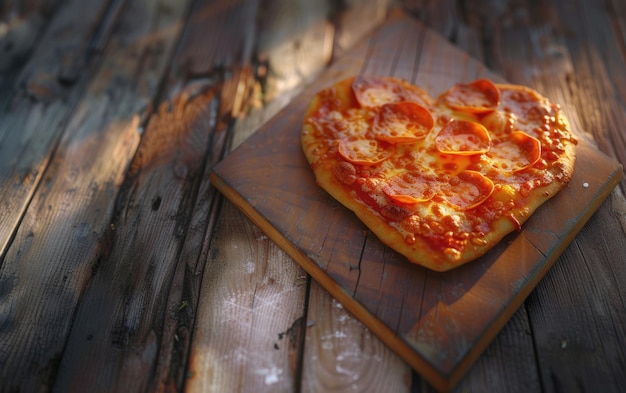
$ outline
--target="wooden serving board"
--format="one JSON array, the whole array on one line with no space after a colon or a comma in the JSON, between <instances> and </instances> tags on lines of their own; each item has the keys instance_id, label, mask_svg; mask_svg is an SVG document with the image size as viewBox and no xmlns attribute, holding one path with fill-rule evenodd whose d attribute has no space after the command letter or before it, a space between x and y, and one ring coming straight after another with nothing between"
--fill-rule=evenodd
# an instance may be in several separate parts
<instances>
[{"instance_id":1,"label":"wooden serving board","mask_svg":"<svg viewBox=\"0 0 626 393\"><path fill-rule=\"evenodd\" d=\"M413 264L381 243L354 215L317 186L312 172L301 150L300 129L305 109L315 92L343 78L360 73L396 76L422 86L434 97L454 84L484 77L502 81L498 76L435 33L408 17L394 16L372 36L347 53L282 111L214 168L212 183L244 212L298 263L360 320L438 389L445 390L451 388L492 340L619 181L622 169L621 165L602 154L582 138L578 146L575 172L569 185L537 211L518 232L513 233L480 259L445 273L437 273Z\"/></svg>"}]
</instances>

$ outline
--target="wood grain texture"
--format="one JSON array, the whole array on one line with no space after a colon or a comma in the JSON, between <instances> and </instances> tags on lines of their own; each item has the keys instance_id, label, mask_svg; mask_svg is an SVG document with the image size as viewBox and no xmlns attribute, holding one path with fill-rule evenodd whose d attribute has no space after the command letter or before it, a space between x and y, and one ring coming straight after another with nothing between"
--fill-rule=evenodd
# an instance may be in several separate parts
<instances>
[{"instance_id":1,"label":"wood grain texture","mask_svg":"<svg viewBox=\"0 0 626 393\"><path fill-rule=\"evenodd\" d=\"M320 82L311 87L216 168L214 179L216 185L248 214L335 296L432 383L440 388L448 387L458 379L507 321L587 219L616 183L620 173L617 164L583 143L578 147L579 161L575 175L589 179L589 193L582 197L566 190L547 203L545 208L530 219L521 233L511 235L484 258L446 274L437 274L415 266L409 266L396 255L379 245L352 216L341 209L315 186L299 148L300 117L310 96L325 84ZM394 18L366 44L367 56L362 66L363 72L393 75L409 79L435 92L443 91L457 81L470 80L487 73L485 68L422 27L402 17ZM351 59L348 55L347 60L336 63L326 74L338 78L350 67ZM402 37L412 37L411 44L418 44L417 50L403 50L409 41ZM593 162L598 166L592 174L584 162ZM568 218L561 224L554 220L555 213ZM419 58L415 52L432 55ZM298 221L288 220L289 216L299 217ZM269 163L259 168L257 161Z\"/></svg>"},{"instance_id":2,"label":"wood grain texture","mask_svg":"<svg viewBox=\"0 0 626 393\"><path fill-rule=\"evenodd\" d=\"M179 20L183 6L176 2L164 12L160 5L151 2L133 1L125 5L146 16L138 23L132 12L122 15L117 22L118 34L108 44L108 51L71 118L36 195L32 199L0 269L0 281L2 285L2 330L0 334L1 380L6 382L7 389L30 390L48 390L54 379L63 355L63 350L80 297L101 255L103 242L109 232L115 198L139 142L140 122L157 88L153 81L161 78L165 71L176 35L176 30L167 30Z\"/></svg>"},{"instance_id":3,"label":"wood grain texture","mask_svg":"<svg viewBox=\"0 0 626 393\"><path fill-rule=\"evenodd\" d=\"M86 71L78 81L76 77L67 79L72 72L72 66L84 67L91 58L89 51L90 42L104 34L95 34L96 28L102 21L106 8L106 3L97 7L85 6L84 2L71 2L57 12L48 24L42 39L37 42L31 42L44 26L34 26L42 23L36 15L26 21L32 25L23 26L27 31L20 33L19 28L15 34L24 34L30 37L12 37L8 32L3 47L10 48L15 45L33 53L20 60L20 54L10 53L2 57L0 68L6 68L6 80L0 81L0 147L0 157L8 157L0 161L0 198L2 205L0 212L0 258L4 255L16 228L40 180L68 121L75 108L78 97L82 96L84 85L92 76ZM30 44L33 48L18 46L26 43ZM14 69L21 60L22 68Z\"/></svg>"},{"instance_id":4,"label":"wood grain texture","mask_svg":"<svg viewBox=\"0 0 626 393\"><path fill-rule=\"evenodd\" d=\"M372 29L381 25L389 14L390 8L395 4L389 0L348 0L343 3L342 8L335 10L332 16L335 20L335 34L334 47L332 53L333 58L339 58L346 52L371 33Z\"/></svg>"},{"instance_id":5,"label":"wood grain texture","mask_svg":"<svg viewBox=\"0 0 626 393\"><path fill-rule=\"evenodd\" d=\"M427 25L434 31L438 33L443 37L449 39L454 35L455 23L459 10L459 4L465 3L452 0L442 0L438 1L426 0L402 0L401 3L404 10L410 13L415 17Z\"/></svg>"},{"instance_id":6,"label":"wood grain texture","mask_svg":"<svg viewBox=\"0 0 626 393\"><path fill-rule=\"evenodd\" d=\"M49 0L40 2L19 2L22 4L6 4L6 8L0 16L4 33L0 34L1 55L0 64L0 105L18 92L28 95L38 100L47 101L54 97L58 99L67 94L71 86L77 82L78 72L87 65L94 55L91 45L107 35L108 31L97 29L105 21L109 7L106 1L95 6L86 2L72 1L59 8L58 1Z\"/></svg>"},{"instance_id":7,"label":"wood grain texture","mask_svg":"<svg viewBox=\"0 0 626 393\"><path fill-rule=\"evenodd\" d=\"M267 241L267 237L230 204L226 202L222 208L223 213L218 222L219 234L212 240L211 251L202 282L201 294L193 340L194 350L191 355L186 390L192 392L246 391L246 387L254 386L256 391L289 391L295 389L294 382L299 369L302 334L304 326L303 308L307 285L307 278L303 271L274 244Z\"/></svg>"},{"instance_id":8,"label":"wood grain texture","mask_svg":"<svg viewBox=\"0 0 626 393\"><path fill-rule=\"evenodd\" d=\"M162 344L174 342L175 329L168 331L169 337L164 335L164 328L171 319L183 318L187 307L196 307L195 299L168 299L173 286L183 283L171 280L180 263L184 265L188 262L180 258L203 169L203 159L210 134L212 113L210 104L215 95L210 92L189 102L181 98L172 103L172 110L166 104L150 119L121 193L116 202L117 205L107 243L112 247L105 249L83 294L61 364L55 388L66 391L76 386L93 391L154 390L170 385L176 386L176 381L159 378L149 381L145 369L155 368L159 353L172 353ZM144 244L155 244L150 248Z\"/></svg>"},{"instance_id":9,"label":"wood grain texture","mask_svg":"<svg viewBox=\"0 0 626 393\"><path fill-rule=\"evenodd\" d=\"M258 15L258 0L245 1L237 0L220 1L200 0L192 3L189 20L186 24L186 30L183 38L184 44L176 54L177 62L186 66L178 71L185 72L183 80L195 78L210 77L220 67L227 69L250 63L253 49L254 42L251 38L255 32L255 19ZM181 73L173 76L181 77Z\"/></svg>"},{"instance_id":10,"label":"wood grain texture","mask_svg":"<svg viewBox=\"0 0 626 393\"><path fill-rule=\"evenodd\" d=\"M525 307L520 307L498 334L494 340L480 356L455 388L455 392L491 391L496 392L541 392L542 388L538 367L536 363L532 333Z\"/></svg>"},{"instance_id":11,"label":"wood grain texture","mask_svg":"<svg viewBox=\"0 0 626 393\"><path fill-rule=\"evenodd\" d=\"M342 304L335 299L316 282L312 282L309 294L305 348L301 392L407 392L411 391L412 380L410 367L381 341L364 325L344 308Z\"/></svg>"},{"instance_id":12,"label":"wood grain texture","mask_svg":"<svg viewBox=\"0 0 626 393\"><path fill-rule=\"evenodd\" d=\"M274 99L284 92L293 89L302 84L304 80L310 80L326 66L331 58L334 38L334 27L328 21L326 16L331 10L330 4L326 2L271 0L264 0L262 4L262 9L259 20L259 31L257 54L259 60L267 69L263 92L263 101L268 102Z\"/></svg>"},{"instance_id":13,"label":"wood grain texture","mask_svg":"<svg viewBox=\"0 0 626 393\"><path fill-rule=\"evenodd\" d=\"M187 366L202 278L209 251L208 246L220 203L207 177L211 167L222 158L228 143L228 123L241 108L250 74L247 68L232 63L228 79L215 63L232 61L251 38L252 30L241 35L228 47L189 51L206 32L200 26L224 23L224 13L250 18L241 22L249 25L254 16L249 14L249 4L231 4L224 8L211 8L207 2L194 2L189 28L181 39L163 89L167 97L156 114L151 116L142 135L142 140L116 202L117 207L112 223L115 229L108 235L107 248L83 296L67 346L55 387L62 390L77 386L97 390L140 390L159 391L182 390L188 376ZM189 72L194 63L212 62L206 70L199 74ZM173 23L163 34L177 36L179 31L171 28L183 23ZM178 17L184 17L185 3L177 4ZM241 13L237 6L247 8Z\"/></svg>"},{"instance_id":14,"label":"wood grain texture","mask_svg":"<svg viewBox=\"0 0 626 393\"><path fill-rule=\"evenodd\" d=\"M60 0L51 0L47 1L3 1L0 5L0 108L13 88L14 83L29 57L29 53L35 48L43 32L50 21L51 15Z\"/></svg>"}]
</instances>

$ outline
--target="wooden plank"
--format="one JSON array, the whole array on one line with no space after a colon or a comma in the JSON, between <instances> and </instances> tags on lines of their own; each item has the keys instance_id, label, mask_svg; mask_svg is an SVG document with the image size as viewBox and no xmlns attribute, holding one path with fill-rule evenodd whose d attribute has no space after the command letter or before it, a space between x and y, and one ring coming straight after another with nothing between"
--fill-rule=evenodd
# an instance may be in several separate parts
<instances>
[{"instance_id":1,"label":"wooden plank","mask_svg":"<svg viewBox=\"0 0 626 393\"><path fill-rule=\"evenodd\" d=\"M226 1L212 0L202 0L193 3L183 38L184 45L180 47L176 55L177 62L181 65L178 76L188 81L195 78L210 77L220 68L224 69L243 64L250 64L255 42L249 39L255 34L255 20L258 8L258 0L230 0Z\"/></svg>"},{"instance_id":2,"label":"wooden plank","mask_svg":"<svg viewBox=\"0 0 626 393\"><path fill-rule=\"evenodd\" d=\"M253 1L224 3L217 4L211 1L195 1L192 6L185 32L177 50L165 90L172 101L188 98L195 107L208 94L217 93L217 99L204 106L202 113L193 123L203 124L209 132L205 137L209 137L204 157L197 153L195 160L204 162L203 173L195 197L196 201L190 216L190 221L178 260L169 262L176 264L176 271L168 286L167 311L171 317L164 320L158 357L155 361L155 371L151 384L156 388L182 390L191 374L188 368L204 270L210 253L210 242L221 205L221 200L209 180L210 169L224 156L231 138L231 119L240 115L250 105L253 76L246 59L250 59L254 38L254 21L257 16L257 3ZM204 38L206 33L205 26L219 26L209 43ZM190 65L204 63L210 65L200 73L190 72ZM222 45L216 50L219 38L231 35L227 45ZM186 150L199 143L198 138L189 138ZM178 164L172 160L168 165L175 168ZM226 69L222 66L232 62ZM242 25L247 28L238 29Z\"/></svg>"},{"instance_id":3,"label":"wooden plank","mask_svg":"<svg viewBox=\"0 0 626 393\"><path fill-rule=\"evenodd\" d=\"M33 50L39 42L42 34L58 6L59 0L35 1L23 1L19 2L14 1L4 1L0 6L0 108L13 88L14 83Z\"/></svg>"},{"instance_id":4,"label":"wooden plank","mask_svg":"<svg viewBox=\"0 0 626 393\"><path fill-rule=\"evenodd\" d=\"M411 369L401 358L394 353L364 325L350 313L334 298L317 283L312 281L309 298L304 359L304 369L301 390L305 392L343 392L347 391L400 392L410 392L412 387Z\"/></svg>"},{"instance_id":5,"label":"wooden plank","mask_svg":"<svg viewBox=\"0 0 626 393\"><path fill-rule=\"evenodd\" d=\"M616 44L615 46L611 45L622 57L626 56L626 5L623 1L617 0L610 0L606 2L606 16L607 16L611 25L612 33ZM618 92L620 97L626 97L626 83L624 80L626 77L623 72L620 72L620 69L611 67L614 71L611 76L617 80L618 82L613 85ZM612 64L618 66L620 62L614 62Z\"/></svg>"},{"instance_id":6,"label":"wooden plank","mask_svg":"<svg viewBox=\"0 0 626 393\"><path fill-rule=\"evenodd\" d=\"M619 241L606 235L611 232L622 233L614 218L616 211L624 212L626 207L623 198L617 198L612 194L589 222L550 273L529 299L529 315L535 339L535 345L542 384L548 391L570 390L575 389L590 390L602 385L602 390L608 392L620 392L626 382L622 362L626 357L626 308L623 284L626 279L624 271L626 243L622 235Z\"/></svg>"},{"instance_id":7,"label":"wooden plank","mask_svg":"<svg viewBox=\"0 0 626 393\"><path fill-rule=\"evenodd\" d=\"M287 391L294 390L301 349L302 331L304 327L303 310L307 279L300 268L256 227L252 225L232 204L224 202L218 223L219 231L212 240L211 249L203 277L189 369L190 375L185 389L192 392L219 391L244 391L248 386L259 392Z\"/></svg>"},{"instance_id":8,"label":"wooden plank","mask_svg":"<svg viewBox=\"0 0 626 393\"><path fill-rule=\"evenodd\" d=\"M619 391L626 381L625 375L618 365L626 358L625 326L626 316L623 265L626 253L624 208L626 204L623 193L616 189L590 220L529 299L527 303L542 384L547 391L570 390L593 390L602 385L605 391ZM623 71L625 67L623 45L612 38L620 36L609 30L616 24L610 22L616 16L605 8L587 3L574 4L555 1L535 8L532 3L521 5L520 14L535 14L534 24L527 30L525 24L512 23L507 27L501 26L495 51L500 54L500 66L515 82L530 84L550 96L555 96L580 129L586 131L604 152L624 163L623 110L617 109L625 105L618 91L624 87ZM516 62L524 56L529 64L523 73ZM561 27L553 30L544 27L548 25Z\"/></svg>"},{"instance_id":9,"label":"wooden plank","mask_svg":"<svg viewBox=\"0 0 626 393\"><path fill-rule=\"evenodd\" d=\"M572 68L576 73L576 79L567 81L567 86L571 92L569 99L574 111L578 113L582 129L592 134L595 142L602 151L622 162L626 162L626 137L623 132L626 113L623 108L626 100L626 77L624 70L626 66L626 48L623 41L619 41L620 33L615 31L616 25L612 21L617 18L610 8L582 2L575 8L568 7L566 2L556 1L553 14L558 16L563 30L553 32L557 42L561 43ZM626 179L621 182L622 193L626 192ZM570 33L569 25L574 25L578 27ZM587 97L595 97L589 101ZM545 83L550 86L549 80Z\"/></svg>"},{"instance_id":10,"label":"wooden plank","mask_svg":"<svg viewBox=\"0 0 626 393\"><path fill-rule=\"evenodd\" d=\"M464 5L468 2L460 2L452 0L440 0L436 1L426 0L402 0L401 2L403 9L430 27L431 29L447 39L451 39L455 33L458 8L460 4ZM491 7L498 6L495 4L490 4ZM475 6L475 4L471 4L470 7Z\"/></svg>"},{"instance_id":11,"label":"wooden plank","mask_svg":"<svg viewBox=\"0 0 626 393\"><path fill-rule=\"evenodd\" d=\"M267 77L264 82L263 96L266 103L278 97L282 92L291 90L302 84L304 80L310 80L321 71L331 58L333 46L334 28L328 21L326 16L330 11L330 5L326 2L271 0L266 0L262 2L263 11L259 17L258 59L267 69Z\"/></svg>"},{"instance_id":12,"label":"wooden plank","mask_svg":"<svg viewBox=\"0 0 626 393\"><path fill-rule=\"evenodd\" d=\"M354 46L368 35L375 28L382 24L387 17L393 3L389 0L348 0L340 3L342 7L334 11L333 15L335 19L334 23L336 27L336 37L334 41L333 54L333 58L339 58L348 50Z\"/></svg>"},{"instance_id":13,"label":"wooden plank","mask_svg":"<svg viewBox=\"0 0 626 393\"><path fill-rule=\"evenodd\" d=\"M158 4L136 0L126 3L126 10L115 23L119 33L108 43L106 55L71 119L43 180L29 207L0 268L0 286L2 294L0 344L0 378L8 390L50 390L62 359L64 346L80 296L108 245L115 198L139 141L141 120L158 88L154 82L162 78L169 60L184 5L177 1ZM138 19L138 13L145 17Z\"/></svg>"},{"instance_id":14,"label":"wooden plank","mask_svg":"<svg viewBox=\"0 0 626 393\"><path fill-rule=\"evenodd\" d=\"M522 305L502 330L476 361L474 365L470 368L465 376L454 389L455 392L491 391L514 392L518 391L529 392L542 392L542 386L534 352L532 332L529 322L526 307Z\"/></svg>"},{"instance_id":15,"label":"wooden plank","mask_svg":"<svg viewBox=\"0 0 626 393\"><path fill-rule=\"evenodd\" d=\"M18 224L47 165L78 99L91 75L86 71L79 80L68 80L77 67L85 67L90 60L95 60L89 51L91 42L107 36L105 28L96 33L98 24L105 23L106 3L100 3L95 6L85 1L74 1L63 5L49 24L44 36L16 78L12 79L8 89L0 89L0 157L11 157L0 161L0 198L2 205L0 212L0 258L4 255ZM15 44L26 44L29 42L20 41Z\"/></svg>"},{"instance_id":16,"label":"wooden plank","mask_svg":"<svg viewBox=\"0 0 626 393\"><path fill-rule=\"evenodd\" d=\"M340 301L439 389L455 383L510 317L580 228L616 183L621 173L617 164L583 143L579 147L580 157L575 174L589 180L589 192L581 196L567 189L548 202L547 206L530 219L521 233L512 235L482 259L446 274L436 274L406 263L388 251L382 256L385 266L394 264L403 269L401 276L409 285L382 283L382 296L365 296L371 288L361 287L360 276L365 275L363 261L381 259L375 251L378 247L374 238L363 239L362 229L344 230L351 221L355 229L363 226L316 187L299 147L300 116L312 94L327 83L329 79L322 79L311 87L217 167L213 179L214 183ZM418 64L418 70L413 79L436 93L459 81L489 75L485 68L419 25L404 18L396 18L367 43L369 56L363 68L369 72L385 72L402 77ZM347 55L323 75L332 80L343 76L363 62ZM407 312L384 317L378 300L397 295L406 305ZM405 59L403 36L409 36L422 43L421 52L430 54L417 59L414 54ZM555 222L548 213L555 207L568 216L567 225L554 227ZM362 249L354 245L370 243L373 251L361 254ZM449 323L439 326L437 316L444 316ZM421 300L415 301L415 293L423 288ZM556 235L542 242L545 231ZM593 173L584 162L593 162L596 167ZM361 261L361 270L350 269ZM300 217L295 222L287 217ZM573 203L573 209L564 208ZM268 163L260 167L257 162Z\"/></svg>"},{"instance_id":17,"label":"wooden plank","mask_svg":"<svg viewBox=\"0 0 626 393\"><path fill-rule=\"evenodd\" d=\"M228 133L226 129L214 126L215 119L211 116L204 125L211 130L210 141L205 152L203 172L195 198L195 204L193 208L174 274L170 281L167 302L167 309L176 311L164 320L159 352L152 383L156 390L167 390L174 387L180 392L188 376L187 364L191 348L191 343L202 277L209 250L208 238L213 232L220 204L219 194L210 185L209 176L210 170L223 155L226 145ZM203 112L213 114L213 105L208 105Z\"/></svg>"},{"instance_id":18,"label":"wooden plank","mask_svg":"<svg viewBox=\"0 0 626 393\"><path fill-rule=\"evenodd\" d=\"M206 152L215 116L215 92L210 90L188 101L179 96L171 105L165 104L151 117L120 194L116 201L117 208L110 224L115 228L108 233L107 244L81 299L61 363L55 389L68 390L75 386L92 391L138 390L143 389L154 390L168 386L181 386L183 381L167 377L171 359L166 359L164 364L156 363L159 358L171 353L176 331L176 324L164 332L164 326L170 326L170 321L187 320L189 309L196 306L196 298L169 298L178 286L184 286L184 275L173 281L180 264L184 266L192 261L179 259L187 234L203 169ZM167 369L156 376L153 370L158 366ZM198 259L198 254L192 254L187 257Z\"/></svg>"},{"instance_id":19,"label":"wooden plank","mask_svg":"<svg viewBox=\"0 0 626 393\"><path fill-rule=\"evenodd\" d=\"M236 24L253 25L256 10L254 2L236 2L219 5L213 2L195 2L189 15L190 22L179 45L163 89L169 99L162 104L159 112L151 117L116 204L119 208L113 221L116 228L110 239L111 249L106 253L83 296L68 343L60 374L56 386L62 389L77 386L109 390L125 390L132 386L153 390L181 390L189 376L187 367L204 268L209 254L209 242L220 204L208 176L213 165L222 158L228 144L230 120L244 107L251 77L248 65L231 64L227 70L218 65L239 57L243 48L249 48L254 32L234 34L231 46L215 47L216 41L200 48L195 47L206 32L201 26L220 26L226 36L235 26L224 22L236 15L247 17ZM190 65L206 63L211 67L198 74L188 72ZM111 292L111 282L115 282L115 290Z\"/></svg>"},{"instance_id":20,"label":"wooden plank","mask_svg":"<svg viewBox=\"0 0 626 393\"><path fill-rule=\"evenodd\" d=\"M187 391L241 391L254 387L254 391L297 391L301 373L308 279L302 269L296 264L266 236L229 203L224 203L217 222L218 235L211 240L202 283L189 366L191 375L186 385ZM330 58L326 43L332 40L333 31L326 22L326 3L301 1L263 1L260 5L255 46L260 63L257 68L257 74L261 81L255 88L263 108L252 110L235 122L232 147L239 145L288 102L306 81L311 79Z\"/></svg>"}]
</instances>

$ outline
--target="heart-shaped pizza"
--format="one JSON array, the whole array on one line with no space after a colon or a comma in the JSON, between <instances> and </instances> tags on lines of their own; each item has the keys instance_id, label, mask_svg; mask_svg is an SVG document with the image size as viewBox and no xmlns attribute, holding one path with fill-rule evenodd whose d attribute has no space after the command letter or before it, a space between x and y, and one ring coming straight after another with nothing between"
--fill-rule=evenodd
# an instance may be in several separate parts
<instances>
[{"instance_id":1,"label":"heart-shaped pizza","mask_svg":"<svg viewBox=\"0 0 626 393\"><path fill-rule=\"evenodd\" d=\"M528 87L508 84L496 84L486 79L456 85L434 98L420 88L398 78L376 76L356 76L339 82L318 92L313 98L306 112L301 135L302 147L319 185L358 216L379 239L412 262L437 271L446 271L475 259L488 251L508 233L518 229L538 207L567 185L573 172L577 140L559 106Z\"/></svg>"}]
</instances>

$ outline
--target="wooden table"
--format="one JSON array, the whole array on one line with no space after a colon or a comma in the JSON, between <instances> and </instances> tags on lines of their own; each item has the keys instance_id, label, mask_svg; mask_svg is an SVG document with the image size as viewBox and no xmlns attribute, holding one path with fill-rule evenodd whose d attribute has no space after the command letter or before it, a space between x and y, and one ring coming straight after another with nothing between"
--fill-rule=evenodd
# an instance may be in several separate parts
<instances>
[{"instance_id":1,"label":"wooden table","mask_svg":"<svg viewBox=\"0 0 626 393\"><path fill-rule=\"evenodd\" d=\"M583 137L615 161L626 164L626 4L620 0L466 1L269 1L3 0L0 11L0 391L255 391L377 391L399 392L434 391L433 387L329 294L236 207L212 187L209 177L213 168L319 76L399 12L432 30L508 81L528 85L559 102ZM453 391L586 391L619 392L626 384L626 183L624 177L461 380Z\"/></svg>"}]
</instances>

